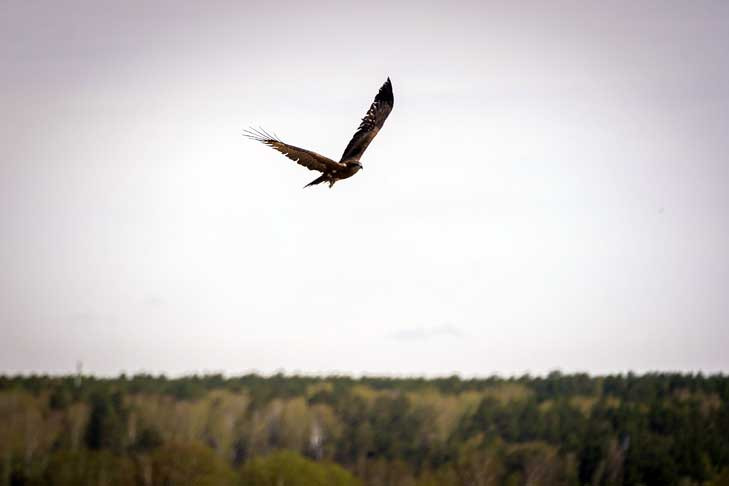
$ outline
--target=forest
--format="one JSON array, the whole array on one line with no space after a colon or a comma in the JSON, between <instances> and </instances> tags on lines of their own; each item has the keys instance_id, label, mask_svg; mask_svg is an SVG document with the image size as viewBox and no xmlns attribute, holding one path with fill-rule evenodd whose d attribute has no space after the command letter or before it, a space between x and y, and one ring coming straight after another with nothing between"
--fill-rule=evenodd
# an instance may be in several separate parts
<instances>
[{"instance_id":1,"label":"forest","mask_svg":"<svg viewBox=\"0 0 729 486\"><path fill-rule=\"evenodd\" d=\"M554 372L544 376L465 378L410 378L273 375L211 375L170 378L145 374L107 378L88 376L0 376L0 486L37 485L146 485L330 486L643 485L729 485L729 376L661 373L594 376Z\"/></svg>"}]
</instances>

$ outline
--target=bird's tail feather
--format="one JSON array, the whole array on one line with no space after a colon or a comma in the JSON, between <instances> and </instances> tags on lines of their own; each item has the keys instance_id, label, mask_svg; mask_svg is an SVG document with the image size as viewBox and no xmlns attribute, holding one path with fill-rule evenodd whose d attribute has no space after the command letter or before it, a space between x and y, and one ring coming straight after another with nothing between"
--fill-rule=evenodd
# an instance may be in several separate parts
<instances>
[{"instance_id":1,"label":"bird's tail feather","mask_svg":"<svg viewBox=\"0 0 729 486\"><path fill-rule=\"evenodd\" d=\"M321 176L304 186L304 188L315 185L319 184L322 182L326 181L327 179L326 175L323 175Z\"/></svg>"}]
</instances>

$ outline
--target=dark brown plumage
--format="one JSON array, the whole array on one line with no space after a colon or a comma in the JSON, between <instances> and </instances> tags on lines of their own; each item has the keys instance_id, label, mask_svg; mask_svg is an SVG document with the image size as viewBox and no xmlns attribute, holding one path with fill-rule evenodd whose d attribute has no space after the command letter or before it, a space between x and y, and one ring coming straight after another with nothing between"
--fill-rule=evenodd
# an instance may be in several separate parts
<instances>
[{"instance_id":1,"label":"dark brown plumage","mask_svg":"<svg viewBox=\"0 0 729 486\"><path fill-rule=\"evenodd\" d=\"M350 177L357 173L362 167L360 159L366 149L382 127L393 107L394 100L391 82L388 76L387 81L382 85L373 102L354 135L345 149L340 161L336 162L317 153L291 145L285 143L275 136L262 129L249 129L244 131L244 135L254 140L259 141L275 149L290 159L311 170L322 171L322 175L304 187L318 184L327 181L331 188L336 181Z\"/></svg>"}]
</instances>

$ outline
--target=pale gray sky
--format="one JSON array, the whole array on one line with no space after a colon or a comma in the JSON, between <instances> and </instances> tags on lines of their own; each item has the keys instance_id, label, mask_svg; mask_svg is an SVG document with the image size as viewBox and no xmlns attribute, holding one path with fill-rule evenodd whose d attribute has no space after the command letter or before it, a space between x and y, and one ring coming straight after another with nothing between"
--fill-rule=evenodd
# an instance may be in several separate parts
<instances>
[{"instance_id":1,"label":"pale gray sky","mask_svg":"<svg viewBox=\"0 0 729 486\"><path fill-rule=\"evenodd\" d=\"M506 2L101 2L97 1L35 2L10 0L0 9L0 372L72 372L78 359L92 373L292 371L444 375L568 371L606 372L660 370L729 371L729 24L729 3L724 1ZM244 127L261 125L291 143L338 158L386 76L392 77L396 108L362 160L366 170L332 188L301 188L316 175L240 135Z\"/></svg>"}]
</instances>

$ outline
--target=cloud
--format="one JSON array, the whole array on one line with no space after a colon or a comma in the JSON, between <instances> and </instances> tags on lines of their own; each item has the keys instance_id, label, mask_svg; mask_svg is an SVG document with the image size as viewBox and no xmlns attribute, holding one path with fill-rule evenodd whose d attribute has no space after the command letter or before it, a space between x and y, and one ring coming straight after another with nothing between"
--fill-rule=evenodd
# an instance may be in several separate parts
<instances>
[{"instance_id":1,"label":"cloud","mask_svg":"<svg viewBox=\"0 0 729 486\"><path fill-rule=\"evenodd\" d=\"M115 316L111 314L91 311L79 311L67 315L61 318L62 321L72 325L85 327L88 326L93 326L101 324L113 323L116 324L120 320Z\"/></svg>"},{"instance_id":2,"label":"cloud","mask_svg":"<svg viewBox=\"0 0 729 486\"><path fill-rule=\"evenodd\" d=\"M417 341L426 340L431 338L445 336L447 337L460 338L464 337L464 333L458 328L451 324L443 324L443 325L427 328L420 326L416 328L402 329L391 334L390 337L398 340L407 341Z\"/></svg>"},{"instance_id":3,"label":"cloud","mask_svg":"<svg viewBox=\"0 0 729 486\"><path fill-rule=\"evenodd\" d=\"M150 294L145 297L142 302L142 306L149 308L160 308L167 304L166 303L165 299L159 296Z\"/></svg>"}]
</instances>

